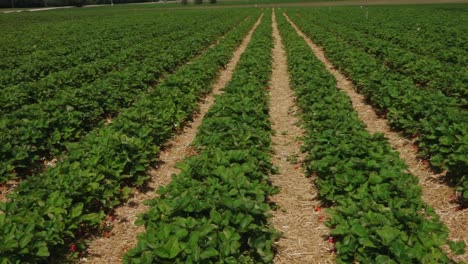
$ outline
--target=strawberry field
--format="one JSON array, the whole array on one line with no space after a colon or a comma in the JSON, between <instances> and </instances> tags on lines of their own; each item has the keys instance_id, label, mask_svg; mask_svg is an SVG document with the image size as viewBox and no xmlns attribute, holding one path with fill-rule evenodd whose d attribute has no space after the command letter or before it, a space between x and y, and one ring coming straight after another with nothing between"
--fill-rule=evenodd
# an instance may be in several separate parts
<instances>
[{"instance_id":1,"label":"strawberry field","mask_svg":"<svg viewBox=\"0 0 468 264\"><path fill-rule=\"evenodd\" d=\"M104 236L104 246L111 247L124 225L141 226L137 235L115 256L100 252L104 262L149 263L329 263L329 259L336 263L461 263L467 260L468 224L467 211L468 195L467 28L466 4L451 5L247 8L214 8L102 7L0 15L0 144L0 263L102 263L93 256L92 242ZM287 214L288 210L271 202L274 195L295 196L272 184L272 177L288 177L288 172L277 159L285 159L309 178L314 199L302 199L302 203L319 204L303 218ZM402 148L390 142L385 131L369 131L369 120L362 120L362 112L341 87L331 68L339 70L352 83L354 92L364 96L364 101L417 156L417 168L402 153ZM162 155L168 155L198 117L202 121L188 147L169 183L154 189L148 187L148 182L157 181ZM275 118L271 113L271 89L281 89L282 96L293 97L298 111L287 110L284 114L298 117L302 135L294 138L286 131L274 131ZM306 221L328 231L315 249L295 245L281 246L276 242L286 237L299 241L311 238L288 232ZM277 153L275 134L290 139L300 146L306 158L297 160L296 153ZM273 50L277 38L281 39L288 76L276 76ZM136 207L131 200L140 193L147 197L137 221L128 223L125 208ZM274 211L286 211L287 228L273 225ZM438 189L429 188L415 171L420 168L434 177L432 181ZM229 78L219 94L211 95L215 81ZM324 65L314 43L322 48L331 65ZM289 86L281 87L273 82L274 78L288 78ZM205 115L201 113L201 103L214 97ZM445 204L425 198L427 193L443 199ZM235 55L240 59L231 68Z\"/></svg>"}]
</instances>

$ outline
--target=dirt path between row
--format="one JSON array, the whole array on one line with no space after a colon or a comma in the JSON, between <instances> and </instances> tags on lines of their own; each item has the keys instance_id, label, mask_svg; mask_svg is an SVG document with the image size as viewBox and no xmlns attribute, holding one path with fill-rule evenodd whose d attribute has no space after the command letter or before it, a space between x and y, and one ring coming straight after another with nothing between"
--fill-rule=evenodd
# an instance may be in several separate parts
<instances>
[{"instance_id":1,"label":"dirt path between row","mask_svg":"<svg viewBox=\"0 0 468 264\"><path fill-rule=\"evenodd\" d=\"M289 77L286 54L277 25L274 10L273 13L273 27L274 47L272 52L273 58L273 70L270 85L270 120L275 134L272 138L274 154L271 161L279 170L279 174L270 176L274 186L280 187L280 193L272 197L272 201L278 205L279 209L274 212L271 221L274 227L283 233L283 237L277 242L278 251L273 262L286 264L301 263L334 263L334 256L329 252L332 247L328 241L329 230L321 221L324 212L313 210L320 207L320 202L317 198L319 192L312 183L313 179L308 179L299 167L305 157L300 148L301 143L300 138L304 136L304 132L297 124L299 120L295 115L297 111L294 94L289 85Z\"/></svg>"},{"instance_id":2,"label":"dirt path between row","mask_svg":"<svg viewBox=\"0 0 468 264\"><path fill-rule=\"evenodd\" d=\"M193 141L205 115L208 111L214 102L214 95L220 94L222 88L224 88L231 79L240 57L246 49L253 33L260 23L263 15L258 18L258 19L252 28L244 38L227 65L219 74L218 78L212 87L212 94L208 95L201 104L199 113L194 119L192 123L185 127L182 132L173 139L167 145L167 149L159 156L160 166L152 169L148 172L152 177L148 184L149 189L156 190L161 186L169 184L173 175L180 171L174 166L186 157L196 154L190 145ZM122 206L115 210L115 217L112 230L109 237L100 237L95 239L89 244L88 255L80 260L81 263L105 264L112 263L121 263L124 255L128 250L136 246L138 233L144 232L144 227L133 224L137 218L138 214L145 212L149 207L143 204L143 201L157 197L156 192L152 191L146 193L135 190L131 198Z\"/></svg>"},{"instance_id":3,"label":"dirt path between row","mask_svg":"<svg viewBox=\"0 0 468 264\"><path fill-rule=\"evenodd\" d=\"M464 241L468 244L468 210L457 210L458 205L450 203L450 196L454 193L454 189L441 182L443 175L434 173L427 165L423 165L421 161L417 158L417 152L413 147L413 143L396 132L392 131L386 119L378 117L372 106L367 104L363 95L357 93L352 82L346 76L339 72L327 58L322 48L317 45L309 38L285 15L288 21L305 40L320 61L325 64L330 73L334 76L337 81L337 87L343 90L350 97L353 106L359 117L366 125L369 133L383 133L387 139L392 148L399 152L400 158L404 160L408 166L408 171L419 178L423 193L423 201L433 207L443 222L449 229L450 233L449 238L458 241ZM468 261L468 251L464 255L456 256L449 252L449 256L456 261ZM444 249L448 251L448 247Z\"/></svg>"}]
</instances>

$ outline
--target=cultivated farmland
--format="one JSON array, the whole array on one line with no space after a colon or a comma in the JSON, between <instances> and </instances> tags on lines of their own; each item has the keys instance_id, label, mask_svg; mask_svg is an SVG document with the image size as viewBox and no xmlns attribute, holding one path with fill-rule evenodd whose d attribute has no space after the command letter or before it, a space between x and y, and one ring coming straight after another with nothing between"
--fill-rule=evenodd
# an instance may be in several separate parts
<instances>
[{"instance_id":1,"label":"cultivated farmland","mask_svg":"<svg viewBox=\"0 0 468 264\"><path fill-rule=\"evenodd\" d=\"M1 14L0 65L0 263L459 263L468 261L468 186L467 37L467 4L403 6L249 7L198 8L160 5L107 7Z\"/></svg>"}]
</instances>

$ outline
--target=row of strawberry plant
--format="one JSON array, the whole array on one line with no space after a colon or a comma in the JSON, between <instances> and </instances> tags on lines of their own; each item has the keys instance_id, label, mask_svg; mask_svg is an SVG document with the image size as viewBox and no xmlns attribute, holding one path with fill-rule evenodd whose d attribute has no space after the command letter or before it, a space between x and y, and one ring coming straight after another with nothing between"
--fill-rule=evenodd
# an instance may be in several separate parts
<instances>
[{"instance_id":1,"label":"row of strawberry plant","mask_svg":"<svg viewBox=\"0 0 468 264\"><path fill-rule=\"evenodd\" d=\"M101 124L105 117L115 117L122 109L131 105L134 100L151 88L152 83L164 73L173 69L198 53L243 18L229 14L230 17L220 16L221 21L213 26L206 26L190 36L177 41L171 41L172 45L165 50L153 49L151 53L147 53L144 61L135 63L121 72L117 71L87 86L77 89L62 90L54 99L25 107L0 118L0 146L1 167L0 172L0 179L4 180L13 177L33 174L38 170L42 169L44 160L48 160L55 156L60 156L66 149L66 144L79 140L89 131ZM197 24L197 28L204 24Z\"/></svg>"},{"instance_id":2,"label":"row of strawberry plant","mask_svg":"<svg viewBox=\"0 0 468 264\"><path fill-rule=\"evenodd\" d=\"M74 19L63 20L62 12L54 12L46 14L40 14L43 12L24 14L15 14L9 15L0 21L2 32L0 56L2 59L0 63L0 85L4 86L8 82L17 82L35 79L40 76L84 62L92 61L99 57L103 57L110 47L118 48L118 40L123 40L132 37L137 37L164 29L157 24L168 24L174 15L167 13L135 15L128 14L116 16L109 10L101 10L100 16L90 16L75 10L73 14ZM15 21L14 25L8 27L9 21ZM129 44L122 43L121 48L126 48ZM8 72L14 73L16 76L8 76Z\"/></svg>"},{"instance_id":3,"label":"row of strawberry plant","mask_svg":"<svg viewBox=\"0 0 468 264\"><path fill-rule=\"evenodd\" d=\"M119 48L119 41L130 37L126 28L136 22L134 18L128 17L117 22L104 19L100 21L96 18L92 21L80 20L51 23L37 21L32 25L26 28L16 27L16 31L5 32L2 42L4 48L0 54L3 58L0 64L0 87L28 81L34 81L53 72L106 56L110 52ZM156 28L148 21L139 21L145 29ZM6 17L17 21L22 19L19 15ZM93 28L87 23L94 23ZM22 48L29 52L21 52ZM15 50L9 50L12 46Z\"/></svg>"},{"instance_id":4,"label":"row of strawberry plant","mask_svg":"<svg viewBox=\"0 0 468 264\"><path fill-rule=\"evenodd\" d=\"M320 17L324 20L332 20L337 21L344 25L349 25L360 31L389 41L407 50L423 55L433 57L449 65L466 65L467 57L466 42L468 41L466 25L468 21L463 14L466 4L451 4L446 5L390 6L385 7L379 6L371 6L362 8L356 7L334 7L331 11L326 8L315 8L313 12L315 16Z\"/></svg>"},{"instance_id":5,"label":"row of strawberry plant","mask_svg":"<svg viewBox=\"0 0 468 264\"><path fill-rule=\"evenodd\" d=\"M447 169L451 180L457 185L461 202L468 197L468 179L465 174L468 169L468 162L466 154L468 150L467 140L468 136L468 111L459 108L457 103L453 98L447 97L437 92L420 89L410 79L390 71L375 58L363 51L338 39L333 35L304 17L290 16L307 35L313 37L313 40L324 47L328 58L351 78L359 91L364 94L369 102L377 109L380 114L385 115L392 128L401 131L409 137L415 137L420 157L429 160L434 169Z\"/></svg>"},{"instance_id":6,"label":"row of strawberry plant","mask_svg":"<svg viewBox=\"0 0 468 264\"><path fill-rule=\"evenodd\" d=\"M219 69L228 62L233 51L238 45L252 24L252 20L241 24L222 39L219 44L209 49L196 60L184 66L134 105L120 114L111 124L91 133L78 143L71 144L69 152L65 159L36 177L32 177L22 181L19 187L10 195L8 203L0 203L0 263L29 263L46 262L67 252L67 245L73 241L77 246L77 250L82 250L85 246L83 241L84 235L99 228L105 215L127 197L130 191L129 185L142 185L147 178L145 171L154 162L162 144L167 141L180 126L187 120L197 108L199 98L209 91L210 84L216 76Z\"/></svg>"},{"instance_id":7,"label":"row of strawberry plant","mask_svg":"<svg viewBox=\"0 0 468 264\"><path fill-rule=\"evenodd\" d=\"M59 98L65 94L69 94L71 89L89 86L96 82L100 82L107 78L111 78L122 71L152 62L156 67L156 62L160 62L159 70L163 72L171 69L171 65L163 62L169 59L174 60L180 54L175 52L178 47L174 46L174 42L187 37L193 31L197 31L200 27L205 28L210 22L219 23L225 20L226 13L222 14L218 12L210 14L189 13L184 16L177 16L179 23L169 23L177 18L175 14L164 19L158 18L157 24L152 26L141 25L144 29L137 33L138 37L129 36L123 40L113 42L113 45L129 47L119 51L114 48L112 55L87 63L82 63L76 66L49 75L39 80L12 85L0 90L0 113L4 114L20 108L24 108L36 103L53 100L55 96ZM63 58L80 56L81 51ZM157 79L161 74L156 72L152 79ZM160 23L169 25L160 27ZM38 66L32 63L32 68ZM156 25L161 29L154 29ZM201 21L194 24L193 21ZM52 63L49 59L48 63Z\"/></svg>"},{"instance_id":8,"label":"row of strawberry plant","mask_svg":"<svg viewBox=\"0 0 468 264\"><path fill-rule=\"evenodd\" d=\"M334 238L338 263L451 263L440 247L447 243L448 229L442 224L433 209L423 203L417 178L406 173L406 166L381 134L369 134L355 112L348 97L336 87L336 81L328 72L324 65L318 60L303 39L294 30L282 16L279 23L287 53L292 82L302 114L303 123L306 133L304 149L308 154L305 165L308 172L318 177L316 182L321 198L333 207L329 210L330 218L326 224L332 228L330 235ZM463 247L462 243L452 243L453 248Z\"/></svg>"},{"instance_id":9,"label":"row of strawberry plant","mask_svg":"<svg viewBox=\"0 0 468 264\"><path fill-rule=\"evenodd\" d=\"M401 78L409 77L416 85L422 89L431 89L435 91L440 91L447 96L454 97L459 102L461 107L466 108L468 105L468 90L466 88L463 71L466 67L465 65L451 65L437 59L429 55L420 55L402 48L388 40L383 40L362 31L354 29L351 25L344 23L344 19L333 17L325 20L323 16L311 16L315 24L319 25L327 31L333 32L334 36L343 40L355 47L362 50L375 57L390 70L402 75ZM425 42L419 45L428 45Z\"/></svg>"},{"instance_id":10,"label":"row of strawberry plant","mask_svg":"<svg viewBox=\"0 0 468 264\"><path fill-rule=\"evenodd\" d=\"M63 36L64 39L69 39L70 44L66 43L62 44L54 43L54 46L48 49L38 49L25 56L7 56L2 63L3 65L0 71L0 89L28 82L34 82L52 73L104 58L114 53L117 53L134 43L138 43L151 33L150 28L152 31L159 29L152 24L141 25L146 29L133 35L129 35L131 31L126 30L125 22L130 23L135 21L126 21L117 28L110 27L103 23L100 24L105 27L108 31L96 30L89 32L88 28L81 25L81 30L74 32L73 37ZM41 34L46 35L43 31L35 32L27 32L30 34L18 39L13 40L18 46L23 45L22 38L30 37L31 34Z\"/></svg>"},{"instance_id":11,"label":"row of strawberry plant","mask_svg":"<svg viewBox=\"0 0 468 264\"><path fill-rule=\"evenodd\" d=\"M242 56L232 80L225 88L205 117L194 143L200 154L188 158L180 165L181 173L175 176L168 186L160 188L158 192L161 197L148 201L150 209L139 218L138 223L146 226L146 232L139 235L138 245L125 256L124 263L271 263L273 258L273 242L279 234L268 225L270 207L267 197L275 193L276 189L269 184L268 176L273 170L269 155L271 142L271 130L268 111L268 91L264 88L268 83L271 72L271 52L272 42L271 15L267 14L255 33L246 51Z\"/></svg>"}]
</instances>

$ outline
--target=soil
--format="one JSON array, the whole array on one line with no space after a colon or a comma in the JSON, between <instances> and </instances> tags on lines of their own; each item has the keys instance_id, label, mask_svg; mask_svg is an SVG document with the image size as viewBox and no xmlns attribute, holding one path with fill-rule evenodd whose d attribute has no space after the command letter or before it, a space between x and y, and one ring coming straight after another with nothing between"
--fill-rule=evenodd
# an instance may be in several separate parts
<instances>
[{"instance_id":1,"label":"soil","mask_svg":"<svg viewBox=\"0 0 468 264\"><path fill-rule=\"evenodd\" d=\"M318 191L313 184L314 179L307 178L300 167L305 155L299 149L303 143L299 140L304 136L304 131L296 124L300 121L296 116L295 96L289 85L289 78L286 54L281 41L281 37L277 27L275 14L273 11L273 35L274 39L273 58L273 70L270 85L270 120L275 134L272 139L274 154L272 158L273 163L279 170L279 174L271 176L272 183L280 188L280 193L272 197L272 201L280 207L274 212L271 221L274 227L284 234L276 244L277 252L274 263L334 263L334 257L332 253L333 245L328 242L328 236L329 230L322 222L324 215L323 211L314 211L321 206L318 198Z\"/></svg>"},{"instance_id":2,"label":"soil","mask_svg":"<svg viewBox=\"0 0 468 264\"><path fill-rule=\"evenodd\" d=\"M327 58L322 48L317 45L309 38L285 15L288 20L296 30L305 40L319 60L323 62L329 71L337 81L337 87L343 90L351 99L353 106L359 117L367 125L367 130L371 133L383 133L387 139L392 148L399 152L400 158L405 161L408 166L408 171L419 178L423 193L423 201L433 207L440 217L442 222L449 228L450 233L449 238L456 241L463 241L468 242L468 210L458 210L459 206L450 202L450 196L455 193L453 188L444 183L444 173L439 174L435 173L417 157L417 152L413 147L413 141L406 138L391 129L386 119L378 117L373 108L365 102L365 97L357 92L351 80L337 70ZM468 261L468 252L460 256L456 256L450 252L448 256L457 261ZM445 250L449 251L446 246Z\"/></svg>"},{"instance_id":3,"label":"soil","mask_svg":"<svg viewBox=\"0 0 468 264\"><path fill-rule=\"evenodd\" d=\"M7 196L10 193L19 185L19 181L15 180L10 180L6 182L1 184L0 185L0 202L7 202L8 200Z\"/></svg>"},{"instance_id":4,"label":"soil","mask_svg":"<svg viewBox=\"0 0 468 264\"><path fill-rule=\"evenodd\" d=\"M138 233L144 232L144 227L133 224L137 218L138 214L145 212L149 208L143 202L157 197L155 190L170 183L173 174L180 172L175 166L185 158L196 154L194 150L190 145L194 139L205 114L207 113L214 101L214 95L221 94L221 89L225 87L232 78L233 73L242 54L245 51L253 33L261 21L262 15L256 22L234 53L230 61L227 65L220 73L216 81L212 86L212 94L206 97L200 106L199 112L190 124L184 127L183 131L168 143L165 150L159 155L160 166L153 168L148 172L151 176L151 180L148 182L149 192L143 192L139 190L134 190L132 197L122 206L115 210L115 218L112 223L113 227L108 237L96 237L89 245L87 252L87 256L80 259L81 263L105 264L110 263L121 263L124 255L128 250L136 246Z\"/></svg>"}]
</instances>

